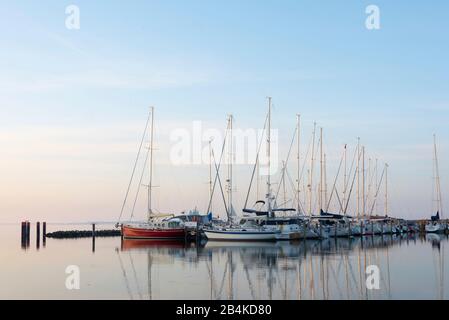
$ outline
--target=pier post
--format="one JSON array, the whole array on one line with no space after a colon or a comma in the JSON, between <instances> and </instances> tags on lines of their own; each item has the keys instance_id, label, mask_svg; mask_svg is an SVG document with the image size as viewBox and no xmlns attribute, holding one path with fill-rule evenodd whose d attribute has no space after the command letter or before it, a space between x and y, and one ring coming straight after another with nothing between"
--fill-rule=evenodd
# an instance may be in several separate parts
<instances>
[{"instance_id":1,"label":"pier post","mask_svg":"<svg viewBox=\"0 0 449 320\"><path fill-rule=\"evenodd\" d=\"M43 222L42 228L44 229L42 231L43 235L43 244L44 248L46 245L46 222Z\"/></svg>"},{"instance_id":2,"label":"pier post","mask_svg":"<svg viewBox=\"0 0 449 320\"><path fill-rule=\"evenodd\" d=\"M26 222L22 221L21 224L21 245L22 249L26 249L27 237L27 229Z\"/></svg>"},{"instance_id":3,"label":"pier post","mask_svg":"<svg viewBox=\"0 0 449 320\"><path fill-rule=\"evenodd\" d=\"M39 249L40 245L40 222L36 222L36 248Z\"/></svg>"},{"instance_id":4,"label":"pier post","mask_svg":"<svg viewBox=\"0 0 449 320\"><path fill-rule=\"evenodd\" d=\"M373 237L374 235L374 223L375 222L371 221L371 233Z\"/></svg>"},{"instance_id":5,"label":"pier post","mask_svg":"<svg viewBox=\"0 0 449 320\"><path fill-rule=\"evenodd\" d=\"M95 252L95 224L96 223L92 224L92 252Z\"/></svg>"},{"instance_id":6,"label":"pier post","mask_svg":"<svg viewBox=\"0 0 449 320\"><path fill-rule=\"evenodd\" d=\"M29 247L30 245L30 232L31 226L30 228L30 223L28 220L26 223L26 247Z\"/></svg>"},{"instance_id":7,"label":"pier post","mask_svg":"<svg viewBox=\"0 0 449 320\"><path fill-rule=\"evenodd\" d=\"M351 222L349 222L348 225L348 237L351 237L352 230L351 229Z\"/></svg>"}]
</instances>

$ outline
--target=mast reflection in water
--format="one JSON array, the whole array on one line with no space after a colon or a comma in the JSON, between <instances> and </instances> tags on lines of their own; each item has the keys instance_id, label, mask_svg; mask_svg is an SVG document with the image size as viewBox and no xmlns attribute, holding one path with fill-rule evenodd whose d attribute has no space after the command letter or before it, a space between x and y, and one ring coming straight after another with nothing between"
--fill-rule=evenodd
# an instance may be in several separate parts
<instances>
[{"instance_id":1,"label":"mast reflection in water","mask_svg":"<svg viewBox=\"0 0 449 320\"><path fill-rule=\"evenodd\" d=\"M122 240L121 247L116 249L123 276L123 285L126 289L130 299L150 299L171 298L166 296L167 287L178 287L176 298L207 299L215 300L220 299L343 299L444 298L444 256L442 248L447 238L443 236L433 235L426 238L403 236L385 236L344 239L330 239L321 241L283 242L210 242L188 246L178 242L134 240ZM433 259L434 273L424 269L425 274L412 274L419 265L404 265L404 260L399 260L398 251L411 257L415 247L420 245L430 246ZM422 277L436 284L435 296L426 297L418 290L413 294L413 278L418 276L416 283L418 289ZM366 285L367 274L365 269L372 265L378 266L380 272L379 289L369 290ZM407 296L402 295L408 285L410 289ZM392 277L392 263L394 268L394 277Z\"/></svg>"}]
</instances>

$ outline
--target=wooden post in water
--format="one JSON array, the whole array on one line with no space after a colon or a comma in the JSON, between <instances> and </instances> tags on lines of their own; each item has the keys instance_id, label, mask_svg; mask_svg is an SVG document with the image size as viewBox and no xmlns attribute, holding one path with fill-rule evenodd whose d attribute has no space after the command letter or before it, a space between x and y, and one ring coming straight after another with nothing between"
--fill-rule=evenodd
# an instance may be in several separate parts
<instances>
[{"instance_id":1,"label":"wooden post in water","mask_svg":"<svg viewBox=\"0 0 449 320\"><path fill-rule=\"evenodd\" d=\"M31 226L30 228L30 223L28 220L26 223L26 231L27 229L26 234L27 235L26 242L26 246L29 247L30 245L30 232Z\"/></svg>"},{"instance_id":2,"label":"wooden post in water","mask_svg":"<svg viewBox=\"0 0 449 320\"><path fill-rule=\"evenodd\" d=\"M372 220L371 222L371 233L373 237L374 235L374 224Z\"/></svg>"},{"instance_id":3,"label":"wooden post in water","mask_svg":"<svg viewBox=\"0 0 449 320\"><path fill-rule=\"evenodd\" d=\"M27 222L23 221L21 223L21 245L22 249L26 249L27 237L27 228L26 223Z\"/></svg>"},{"instance_id":4,"label":"wooden post in water","mask_svg":"<svg viewBox=\"0 0 449 320\"><path fill-rule=\"evenodd\" d=\"M92 224L92 252L95 252L95 224L96 223Z\"/></svg>"},{"instance_id":5,"label":"wooden post in water","mask_svg":"<svg viewBox=\"0 0 449 320\"><path fill-rule=\"evenodd\" d=\"M40 245L40 222L36 222L36 248L39 249Z\"/></svg>"},{"instance_id":6,"label":"wooden post in water","mask_svg":"<svg viewBox=\"0 0 449 320\"><path fill-rule=\"evenodd\" d=\"M351 229L351 223L349 220L348 227L348 237L351 237L352 230Z\"/></svg>"},{"instance_id":7,"label":"wooden post in water","mask_svg":"<svg viewBox=\"0 0 449 320\"><path fill-rule=\"evenodd\" d=\"M45 248L46 244L46 222L43 222L43 226L42 226L43 228L43 232L42 230L43 236L43 245Z\"/></svg>"}]
</instances>

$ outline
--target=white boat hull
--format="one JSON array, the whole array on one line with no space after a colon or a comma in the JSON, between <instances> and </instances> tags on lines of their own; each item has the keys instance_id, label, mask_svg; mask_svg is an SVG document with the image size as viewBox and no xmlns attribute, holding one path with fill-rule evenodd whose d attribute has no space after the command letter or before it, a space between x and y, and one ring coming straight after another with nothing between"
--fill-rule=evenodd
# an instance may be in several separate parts
<instances>
[{"instance_id":1,"label":"white boat hull","mask_svg":"<svg viewBox=\"0 0 449 320\"><path fill-rule=\"evenodd\" d=\"M445 227L441 224L437 223L438 224L427 224L425 227L426 232L429 233L443 233L445 231Z\"/></svg>"},{"instance_id":2,"label":"white boat hull","mask_svg":"<svg viewBox=\"0 0 449 320\"><path fill-rule=\"evenodd\" d=\"M231 230L203 230L208 240L225 241L275 241L276 239L277 232L265 231L253 231Z\"/></svg>"}]
</instances>

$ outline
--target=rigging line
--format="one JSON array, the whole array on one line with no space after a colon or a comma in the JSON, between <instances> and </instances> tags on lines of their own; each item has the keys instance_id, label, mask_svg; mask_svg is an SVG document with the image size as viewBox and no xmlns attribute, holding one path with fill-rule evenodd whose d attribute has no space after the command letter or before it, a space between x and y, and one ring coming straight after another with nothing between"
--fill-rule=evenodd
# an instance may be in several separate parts
<instances>
[{"instance_id":1,"label":"rigging line","mask_svg":"<svg viewBox=\"0 0 449 320\"><path fill-rule=\"evenodd\" d=\"M249 186L245 201L244 208L247 208L248 200L249 200L249 196L251 189L252 183L254 179L255 172L258 164L259 164L259 155L262 144L262 143L264 140L265 139L261 139L259 143L258 149L257 151L255 163L251 177ZM264 133L266 129L266 127L268 120L268 114L267 114L262 132ZM256 199L256 201L258 200L260 199Z\"/></svg>"},{"instance_id":2,"label":"rigging line","mask_svg":"<svg viewBox=\"0 0 449 320\"><path fill-rule=\"evenodd\" d=\"M335 190L335 192L338 202L340 206L340 212L344 211L343 210L343 204L341 200L339 195L338 190Z\"/></svg>"},{"instance_id":3,"label":"rigging line","mask_svg":"<svg viewBox=\"0 0 449 320\"><path fill-rule=\"evenodd\" d=\"M344 212L346 215L347 211L351 196L355 181L357 173L357 171L355 167L354 173L353 180L352 179L351 187L349 191L348 198L347 196ZM356 149L354 153L353 163L353 165L356 157L357 151ZM361 158L361 155L359 153L358 160L362 159ZM352 169L352 164L351 167ZM351 174L351 169L350 172ZM349 181L348 182L349 184Z\"/></svg>"},{"instance_id":4,"label":"rigging line","mask_svg":"<svg viewBox=\"0 0 449 320\"><path fill-rule=\"evenodd\" d=\"M296 199L297 197L296 192L295 195L293 199L294 201L297 200L299 204L301 210L302 210L301 212L305 213L303 204L302 203L300 199ZM288 171L287 169L286 171L287 177L293 189L295 186L293 180Z\"/></svg>"},{"instance_id":5,"label":"rigging line","mask_svg":"<svg viewBox=\"0 0 449 320\"><path fill-rule=\"evenodd\" d=\"M307 159L310 152L312 141L312 136L309 141L309 142L306 154L305 155L301 170L300 179L301 182L302 180L304 175L304 171L306 164L308 161L308 159Z\"/></svg>"},{"instance_id":6,"label":"rigging line","mask_svg":"<svg viewBox=\"0 0 449 320\"><path fill-rule=\"evenodd\" d=\"M344 157L344 152L341 158L339 166L337 172L334 182L333 186L328 202L326 206L326 213L329 209L333 194L336 189L336 185L338 178L342 165Z\"/></svg>"},{"instance_id":7,"label":"rigging line","mask_svg":"<svg viewBox=\"0 0 449 320\"><path fill-rule=\"evenodd\" d=\"M374 182L375 171L373 168L373 173L372 171L371 176L368 176L368 191L366 195L365 196L365 201L367 204L370 199L369 199L371 195L372 187L373 182Z\"/></svg>"},{"instance_id":8,"label":"rigging line","mask_svg":"<svg viewBox=\"0 0 449 320\"><path fill-rule=\"evenodd\" d=\"M354 167L357 151L357 148L355 151L354 149L354 154L349 171L347 175L347 177L350 177L352 174L353 167L355 171L356 169ZM348 189L348 184L349 186L350 179L347 179L346 184L344 187L345 194Z\"/></svg>"},{"instance_id":9,"label":"rigging line","mask_svg":"<svg viewBox=\"0 0 449 320\"><path fill-rule=\"evenodd\" d=\"M217 166L217 162L216 164L214 153L212 149L212 157L214 160L214 165L216 170L216 174L218 179L220 188L224 203L225 210L227 214L228 218L228 221L230 221L230 215L226 204L226 200L223 189L219 173L219 169ZM231 209L230 207L229 209Z\"/></svg>"},{"instance_id":10,"label":"rigging line","mask_svg":"<svg viewBox=\"0 0 449 320\"><path fill-rule=\"evenodd\" d=\"M136 204L142 183L143 178L147 162L148 162L149 155L150 149L148 149L147 152L141 175L139 182L138 187L135 198L134 199L133 205L131 213L130 220L134 219L133 218Z\"/></svg>"},{"instance_id":11,"label":"rigging line","mask_svg":"<svg viewBox=\"0 0 449 320\"><path fill-rule=\"evenodd\" d=\"M138 151L135 161L130 180L127 189L123 203L121 209L117 224L119 223L123 214L124 209L131 186L139 158L148 127L148 126L150 119L151 113L150 113L147 120Z\"/></svg>"},{"instance_id":12,"label":"rigging line","mask_svg":"<svg viewBox=\"0 0 449 320\"><path fill-rule=\"evenodd\" d=\"M208 212L209 214L212 203L213 196L218 178L219 178L218 174L220 169L224 152L226 144L226 142L228 134L229 127L229 123L228 123L225 134L223 142L222 147L221 153L218 165L218 169L216 168L216 174L214 181L214 183L212 189L207 210L207 214ZM214 157L213 152L213 147L212 150L212 157ZM216 161L214 159L215 167L216 167Z\"/></svg>"},{"instance_id":13,"label":"rigging line","mask_svg":"<svg viewBox=\"0 0 449 320\"><path fill-rule=\"evenodd\" d=\"M378 188L376 192L375 196L370 212L370 216L371 216L374 209L375 203L376 203L379 191L382 184L382 181L385 174L385 166L380 179Z\"/></svg>"},{"instance_id":14,"label":"rigging line","mask_svg":"<svg viewBox=\"0 0 449 320\"><path fill-rule=\"evenodd\" d=\"M275 198L275 201L277 201L277 198L279 194L282 183L284 181L285 175L285 171L289 160L293 145L295 141L296 136L297 128L295 128L292 140L287 154L283 168L283 173L281 177L281 179L278 185L278 187Z\"/></svg>"}]
</instances>

